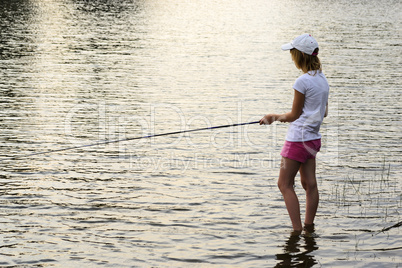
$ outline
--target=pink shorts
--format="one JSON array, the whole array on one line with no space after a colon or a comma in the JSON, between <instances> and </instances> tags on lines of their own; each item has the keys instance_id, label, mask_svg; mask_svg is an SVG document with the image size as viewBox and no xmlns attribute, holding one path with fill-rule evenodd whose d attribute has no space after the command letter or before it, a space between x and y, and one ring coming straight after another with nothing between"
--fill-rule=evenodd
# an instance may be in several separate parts
<instances>
[{"instance_id":1,"label":"pink shorts","mask_svg":"<svg viewBox=\"0 0 402 268\"><path fill-rule=\"evenodd\" d=\"M313 159L317 156L315 155L320 151L321 143L321 139L316 139L318 140L314 140L303 142L293 142L285 141L285 143L280 154L284 157L303 163L304 163L309 159Z\"/></svg>"}]
</instances>

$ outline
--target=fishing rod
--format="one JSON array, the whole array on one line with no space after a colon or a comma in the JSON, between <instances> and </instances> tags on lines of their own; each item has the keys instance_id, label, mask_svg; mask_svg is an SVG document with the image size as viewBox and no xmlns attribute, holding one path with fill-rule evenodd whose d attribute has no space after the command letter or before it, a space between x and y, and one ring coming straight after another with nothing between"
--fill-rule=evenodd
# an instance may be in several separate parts
<instances>
[{"instance_id":1,"label":"fishing rod","mask_svg":"<svg viewBox=\"0 0 402 268\"><path fill-rule=\"evenodd\" d=\"M192 132L217 129L231 127L255 124L259 123L261 121L254 121L252 122L240 123L224 125L209 127L195 129L178 131L171 132L158 134L154 134L145 136L134 137L130 138L115 140L111 140L101 141L96 143L77 146L57 149L39 152L28 154L0 159L0 161L13 160L30 157L32 156L43 155L52 153L65 151L95 146L121 142L135 140L144 139L163 136L173 135L185 133Z\"/></svg>"}]
</instances>

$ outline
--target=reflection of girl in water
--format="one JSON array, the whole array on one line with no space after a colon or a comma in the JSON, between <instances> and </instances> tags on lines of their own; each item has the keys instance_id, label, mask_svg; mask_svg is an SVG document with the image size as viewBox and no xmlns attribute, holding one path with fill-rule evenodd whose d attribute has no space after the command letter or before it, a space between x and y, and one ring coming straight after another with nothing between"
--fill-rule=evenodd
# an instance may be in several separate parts
<instances>
[{"instance_id":1,"label":"reflection of girl in water","mask_svg":"<svg viewBox=\"0 0 402 268\"><path fill-rule=\"evenodd\" d=\"M301 180L302 185L306 192L306 212L304 224L308 227L312 227L314 222L319 200L319 196L316 179L316 164L315 157L321 146L321 135L319 131L323 118L327 115L329 87L327 80L321 69L321 64L317 55L319 50L317 41L310 34L304 34L297 37L290 43L282 46L282 50L290 50L292 58L297 68L304 72L295 82L293 86L294 90L294 96L292 110L284 114L267 114L260 120L260 124L270 124L275 121L286 122L291 122L287 134L285 143L281 152L282 158L278 184L280 190L284 198L285 203L295 232L302 232L302 224L300 216L300 210L298 198L294 190L294 180L297 173L300 172Z\"/></svg>"},{"instance_id":2,"label":"reflection of girl in water","mask_svg":"<svg viewBox=\"0 0 402 268\"><path fill-rule=\"evenodd\" d=\"M305 235L304 238L305 244L301 246L301 236L292 234L289 238L284 247L284 252L280 254L276 254L276 258L278 262L275 267L305 267L307 268L312 267L317 263L312 252L318 249L315 239L313 235Z\"/></svg>"}]
</instances>

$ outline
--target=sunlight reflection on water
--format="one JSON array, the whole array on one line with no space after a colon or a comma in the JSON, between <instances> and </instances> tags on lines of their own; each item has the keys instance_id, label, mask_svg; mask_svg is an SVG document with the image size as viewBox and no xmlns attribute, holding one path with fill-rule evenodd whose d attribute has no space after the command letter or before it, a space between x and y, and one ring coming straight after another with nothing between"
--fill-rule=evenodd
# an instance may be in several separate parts
<instances>
[{"instance_id":1,"label":"sunlight reflection on water","mask_svg":"<svg viewBox=\"0 0 402 268\"><path fill-rule=\"evenodd\" d=\"M316 223L318 237L290 237L290 223L276 183L280 151L287 128L284 123L263 127L255 125L102 145L12 161L2 161L0 173L0 215L2 227L0 234L0 265L47 265L62 266L97 265L126 267L135 266L198 266L272 267L284 264L332 267L394 267L401 264L401 238L398 227L381 232L385 228L401 221L401 185L399 174L401 163L400 85L401 79L399 1L251 1L134 1L1 1L0 70L0 92L1 156L6 157L93 143L99 140L113 140L167 132L258 120L266 112L286 112L291 106L292 96L291 85L299 74L287 53L281 51L279 46L301 33L310 32L320 42L320 57L331 86L330 113L322 128L324 145L319 156L318 174L321 200ZM296 188L302 204L306 199L298 182Z\"/></svg>"}]
</instances>

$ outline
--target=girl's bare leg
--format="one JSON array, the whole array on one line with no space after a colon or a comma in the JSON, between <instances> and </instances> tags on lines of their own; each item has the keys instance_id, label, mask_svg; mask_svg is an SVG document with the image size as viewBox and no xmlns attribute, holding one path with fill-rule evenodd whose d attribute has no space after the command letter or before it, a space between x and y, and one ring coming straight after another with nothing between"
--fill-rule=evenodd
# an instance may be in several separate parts
<instances>
[{"instance_id":1,"label":"girl's bare leg","mask_svg":"<svg viewBox=\"0 0 402 268\"><path fill-rule=\"evenodd\" d=\"M301 181L302 185L306 192L306 206L305 225L312 225L314 222L314 220L318 206L319 200L319 196L316 179L316 163L315 159L308 159L305 163L301 164L300 169Z\"/></svg>"},{"instance_id":2,"label":"girl's bare leg","mask_svg":"<svg viewBox=\"0 0 402 268\"><path fill-rule=\"evenodd\" d=\"M300 167L301 163L297 161L288 158L282 157L280 172L278 182L278 186L284 198L288 213L290 217L294 231L302 231L302 225L300 215L300 208L298 199L296 194L294 190L294 180L297 173Z\"/></svg>"}]
</instances>

